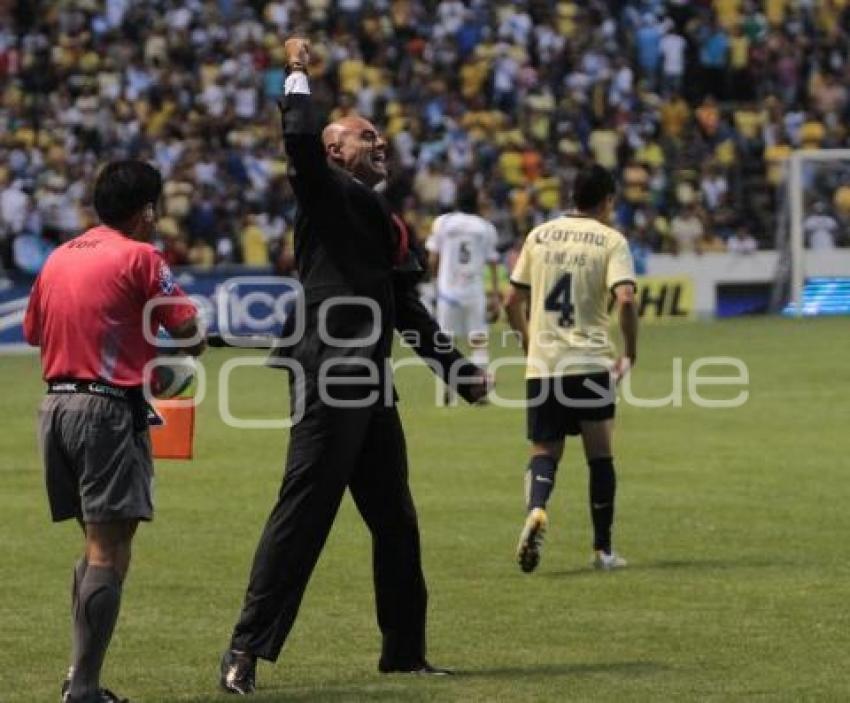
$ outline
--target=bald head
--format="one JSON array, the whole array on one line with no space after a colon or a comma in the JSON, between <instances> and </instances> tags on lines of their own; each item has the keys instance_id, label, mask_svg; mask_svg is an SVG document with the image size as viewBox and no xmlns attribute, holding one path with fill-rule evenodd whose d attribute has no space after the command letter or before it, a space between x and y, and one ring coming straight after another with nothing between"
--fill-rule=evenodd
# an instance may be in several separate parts
<instances>
[{"instance_id":1,"label":"bald head","mask_svg":"<svg viewBox=\"0 0 850 703\"><path fill-rule=\"evenodd\" d=\"M347 130L339 121L326 125L322 133L322 142L327 153L330 147L340 141Z\"/></svg>"},{"instance_id":2,"label":"bald head","mask_svg":"<svg viewBox=\"0 0 850 703\"><path fill-rule=\"evenodd\" d=\"M386 161L386 144L374 125L364 118L357 116L346 116L326 126L322 133L322 141L327 157L338 166L370 186L374 186L387 178Z\"/></svg>"},{"instance_id":3,"label":"bald head","mask_svg":"<svg viewBox=\"0 0 850 703\"><path fill-rule=\"evenodd\" d=\"M377 135L377 131L374 125L364 118L356 116L347 116L339 119L334 122L327 125L322 132L322 140L326 150L332 145L342 140L344 136L350 133L358 134L366 131L370 131Z\"/></svg>"}]
</instances>

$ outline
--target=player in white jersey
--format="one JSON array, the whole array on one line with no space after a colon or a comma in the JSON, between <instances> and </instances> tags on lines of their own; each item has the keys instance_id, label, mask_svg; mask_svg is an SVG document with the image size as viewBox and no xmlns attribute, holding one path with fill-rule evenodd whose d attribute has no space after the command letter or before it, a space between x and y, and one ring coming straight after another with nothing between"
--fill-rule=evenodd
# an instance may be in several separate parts
<instances>
[{"instance_id":1,"label":"player in white jersey","mask_svg":"<svg viewBox=\"0 0 850 703\"><path fill-rule=\"evenodd\" d=\"M483 369L489 365L487 316L487 296L484 279L485 269L489 267L490 295L498 296L498 274L497 265L499 258L496 246L498 236L495 227L477 214L477 192L471 185L460 189L457 201L458 210L435 218L431 235L425 244L429 254L431 270L436 279L437 320L442 330L458 339L467 339L471 349L470 359Z\"/></svg>"},{"instance_id":2,"label":"player in white jersey","mask_svg":"<svg viewBox=\"0 0 850 703\"><path fill-rule=\"evenodd\" d=\"M539 562L543 536L548 524L546 505L554 485L556 469L563 452L565 436L581 434L589 470L589 501L594 534L594 566L604 570L625 566L625 561L613 551L611 541L616 483L611 447L615 406L615 383L636 361L638 315L634 297L635 279L632 258L625 237L607 225L613 210L615 184L611 175L599 165L580 170L572 187L576 212L539 225L528 235L511 276L512 287L506 305L509 322L520 334L527 354L528 437L533 447L526 477L528 512L516 553L522 571L532 572ZM612 293L615 298L624 345L623 355L617 358L609 337L608 305Z\"/></svg>"}]
</instances>

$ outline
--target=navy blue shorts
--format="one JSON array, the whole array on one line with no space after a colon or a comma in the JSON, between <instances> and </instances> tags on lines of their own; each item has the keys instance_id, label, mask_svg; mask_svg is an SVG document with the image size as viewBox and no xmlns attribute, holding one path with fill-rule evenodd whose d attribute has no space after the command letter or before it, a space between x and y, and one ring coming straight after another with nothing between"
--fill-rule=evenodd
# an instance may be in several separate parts
<instances>
[{"instance_id":1,"label":"navy blue shorts","mask_svg":"<svg viewBox=\"0 0 850 703\"><path fill-rule=\"evenodd\" d=\"M527 379L527 438L535 442L550 442L563 440L566 435L580 435L580 422L585 421L602 421L615 417L615 389L609 372L605 371L596 373Z\"/></svg>"}]
</instances>

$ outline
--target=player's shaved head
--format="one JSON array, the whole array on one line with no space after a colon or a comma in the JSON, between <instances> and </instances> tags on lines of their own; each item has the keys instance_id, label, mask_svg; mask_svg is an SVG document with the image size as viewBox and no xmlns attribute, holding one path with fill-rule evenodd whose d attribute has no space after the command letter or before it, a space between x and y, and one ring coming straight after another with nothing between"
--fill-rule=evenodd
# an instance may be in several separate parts
<instances>
[{"instance_id":1,"label":"player's shaved head","mask_svg":"<svg viewBox=\"0 0 850 703\"><path fill-rule=\"evenodd\" d=\"M370 186L376 185L387 177L386 162L386 144L374 124L362 117L353 115L340 118L326 126L322 133L322 141L328 158L338 166Z\"/></svg>"}]
</instances>

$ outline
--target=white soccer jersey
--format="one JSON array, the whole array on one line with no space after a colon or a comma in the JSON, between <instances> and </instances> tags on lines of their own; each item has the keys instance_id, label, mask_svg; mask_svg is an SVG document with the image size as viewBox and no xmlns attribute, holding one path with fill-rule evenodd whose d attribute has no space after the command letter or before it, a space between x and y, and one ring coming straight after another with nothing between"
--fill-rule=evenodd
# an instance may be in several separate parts
<instances>
[{"instance_id":1,"label":"white soccer jersey","mask_svg":"<svg viewBox=\"0 0 850 703\"><path fill-rule=\"evenodd\" d=\"M484 269L487 264L497 262L499 257L496 246L498 236L495 227L485 219L476 215L454 212L437 217L433 224L432 233L426 243L426 249L439 255L439 268L437 284L438 296L459 301L484 296Z\"/></svg>"}]
</instances>

